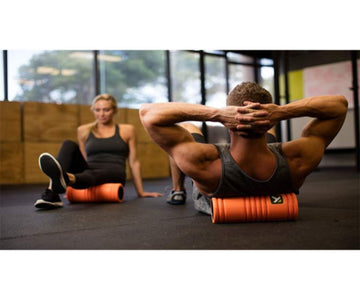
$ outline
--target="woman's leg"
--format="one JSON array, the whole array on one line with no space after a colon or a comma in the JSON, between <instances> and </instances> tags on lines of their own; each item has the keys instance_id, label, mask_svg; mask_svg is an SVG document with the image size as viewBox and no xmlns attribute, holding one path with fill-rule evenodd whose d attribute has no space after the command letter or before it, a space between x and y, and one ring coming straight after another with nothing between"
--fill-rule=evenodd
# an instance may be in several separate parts
<instances>
[{"instance_id":1,"label":"woman's leg","mask_svg":"<svg viewBox=\"0 0 360 300\"><path fill-rule=\"evenodd\" d=\"M50 153L46 153L41 154L39 158L39 163L40 167L45 174L50 177L49 189L58 194L65 192L67 185L74 183L75 177L72 173L85 171L88 166L87 163L83 157L78 146L75 142L68 140L63 142L58 154L58 159L54 158Z\"/></svg>"},{"instance_id":2,"label":"woman's leg","mask_svg":"<svg viewBox=\"0 0 360 300\"><path fill-rule=\"evenodd\" d=\"M95 166L91 165L88 169L80 173L75 174L76 180L74 184L71 184L72 187L78 189L84 189L93 186L100 185L106 183L122 183L125 187L126 178L126 174L125 169L120 166L115 166L107 164L101 164L97 163Z\"/></svg>"},{"instance_id":3,"label":"woman's leg","mask_svg":"<svg viewBox=\"0 0 360 300\"><path fill-rule=\"evenodd\" d=\"M73 141L69 140L65 140L62 144L62 145L58 153L57 158L58 161L66 172L71 173L79 173L83 171L88 168L88 165L81 152L79 148L78 144Z\"/></svg>"},{"instance_id":4,"label":"woman's leg","mask_svg":"<svg viewBox=\"0 0 360 300\"><path fill-rule=\"evenodd\" d=\"M44 153L39 156L39 163L40 167L44 173L50 177L49 187L45 190L40 199L35 202L35 207L40 208L48 209L62 207L63 205L61 200L59 194L65 192L67 185L73 183L75 180L75 176L71 172L81 172L87 169L88 165L81 153L77 143L69 140L65 140L60 149L56 160L50 153Z\"/></svg>"}]
</instances>

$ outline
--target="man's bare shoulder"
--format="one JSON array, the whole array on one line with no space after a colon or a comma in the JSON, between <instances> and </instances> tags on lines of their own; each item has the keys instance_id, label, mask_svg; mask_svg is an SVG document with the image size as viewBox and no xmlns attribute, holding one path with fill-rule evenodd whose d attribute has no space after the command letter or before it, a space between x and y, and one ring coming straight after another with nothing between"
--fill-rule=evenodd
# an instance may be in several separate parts
<instances>
[{"instance_id":1,"label":"man's bare shoulder","mask_svg":"<svg viewBox=\"0 0 360 300\"><path fill-rule=\"evenodd\" d=\"M218 159L219 155L216 146L212 144L199 143L195 142L188 142L186 143L180 144L176 147L176 151L178 151L180 155L186 157L186 158L191 160L195 160L201 163L208 161L212 161Z\"/></svg>"},{"instance_id":2,"label":"man's bare shoulder","mask_svg":"<svg viewBox=\"0 0 360 300\"><path fill-rule=\"evenodd\" d=\"M321 157L325 148L323 141L321 139L314 137L301 137L291 141L281 143L282 152L287 158L291 158L302 157L306 158L310 156L314 157L320 155Z\"/></svg>"},{"instance_id":3,"label":"man's bare shoulder","mask_svg":"<svg viewBox=\"0 0 360 300\"><path fill-rule=\"evenodd\" d=\"M324 152L324 145L320 139L314 138L302 137L292 141L282 143L282 151L287 161L293 178L294 184L296 187L300 187L303 182L308 175L317 167L321 160Z\"/></svg>"},{"instance_id":4,"label":"man's bare shoulder","mask_svg":"<svg viewBox=\"0 0 360 300\"><path fill-rule=\"evenodd\" d=\"M220 156L215 145L211 144L206 144L191 142L179 148L176 154L176 163L183 172L194 180L201 191L206 194L210 194L215 191L221 176L221 167Z\"/></svg>"},{"instance_id":5,"label":"man's bare shoulder","mask_svg":"<svg viewBox=\"0 0 360 300\"><path fill-rule=\"evenodd\" d=\"M201 177L204 176L204 172L208 172L211 167L212 163L219 159L219 155L217 150L215 146L211 144L205 144L193 142L188 142L179 144L173 149L172 156L175 161L182 171L189 176L194 179L196 178L197 180Z\"/></svg>"}]
</instances>

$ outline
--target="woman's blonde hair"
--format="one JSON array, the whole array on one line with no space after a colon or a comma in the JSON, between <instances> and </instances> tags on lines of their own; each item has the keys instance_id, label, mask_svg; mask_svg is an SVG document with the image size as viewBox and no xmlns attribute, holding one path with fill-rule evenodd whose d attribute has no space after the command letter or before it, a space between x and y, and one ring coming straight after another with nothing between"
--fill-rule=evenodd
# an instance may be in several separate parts
<instances>
[{"instance_id":1,"label":"woman's blonde hair","mask_svg":"<svg viewBox=\"0 0 360 300\"><path fill-rule=\"evenodd\" d=\"M116 113L118 108L117 103L117 101L115 97L109 94L100 94L95 97L92 102L91 109L92 111L94 108L94 106L97 101L102 100L110 101L111 103L112 108L114 111L114 113Z\"/></svg>"}]
</instances>

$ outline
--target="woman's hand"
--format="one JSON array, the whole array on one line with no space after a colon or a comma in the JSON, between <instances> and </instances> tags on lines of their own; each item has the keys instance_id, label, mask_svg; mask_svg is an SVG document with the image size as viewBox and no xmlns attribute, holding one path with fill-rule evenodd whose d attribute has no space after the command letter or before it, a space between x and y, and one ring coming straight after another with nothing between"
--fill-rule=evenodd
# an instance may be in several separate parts
<instances>
[{"instance_id":1,"label":"woman's hand","mask_svg":"<svg viewBox=\"0 0 360 300\"><path fill-rule=\"evenodd\" d=\"M145 191L143 192L137 196L144 198L152 198L159 197L163 196L163 194L156 192L147 192Z\"/></svg>"}]
</instances>

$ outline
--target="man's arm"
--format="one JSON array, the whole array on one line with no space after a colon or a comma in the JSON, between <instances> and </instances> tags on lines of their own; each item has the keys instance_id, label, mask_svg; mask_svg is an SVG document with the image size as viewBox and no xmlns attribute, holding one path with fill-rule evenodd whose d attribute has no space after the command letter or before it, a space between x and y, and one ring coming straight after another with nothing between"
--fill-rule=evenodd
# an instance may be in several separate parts
<instances>
[{"instance_id":1,"label":"man's arm","mask_svg":"<svg viewBox=\"0 0 360 300\"><path fill-rule=\"evenodd\" d=\"M345 97L341 95L332 95L328 96L315 96L292 102L288 104L281 106L270 104L247 103L247 107L238 108L239 115L235 118L241 123L237 126L237 130L248 130L246 126L250 124L255 128L257 120L265 119L269 120L269 126L273 126L282 120L308 116L313 118L304 128L300 138L283 144L283 151L290 161L298 171L299 178L306 176L320 163L325 149L335 137L341 128L346 116L348 103ZM259 118L260 112L262 113L263 117Z\"/></svg>"},{"instance_id":2,"label":"man's arm","mask_svg":"<svg viewBox=\"0 0 360 300\"><path fill-rule=\"evenodd\" d=\"M330 96L318 96L306 98L281 106L274 104L262 104L249 102L245 102L246 106L237 108L239 113L236 118L239 122L237 129L245 131L250 130L261 130L265 131L279 122L283 120L307 116L315 119L309 122L302 132L302 137L317 137L323 141L326 148L341 128L346 116L347 108L347 101L345 97L341 95ZM266 126L258 125L260 120L270 120Z\"/></svg>"},{"instance_id":3,"label":"man's arm","mask_svg":"<svg viewBox=\"0 0 360 300\"><path fill-rule=\"evenodd\" d=\"M189 131L176 124L185 121L207 121L220 122L230 128L235 128L238 123L235 119L237 112L236 107L228 107L220 109L200 105L184 103L161 103L157 104L143 104L140 111L140 118L145 128L152 139L172 157L182 172L192 178L195 182L198 188L204 193L211 193L216 189L221 171L221 166L218 162L219 157L218 152L215 146L210 144L196 143Z\"/></svg>"},{"instance_id":4,"label":"man's arm","mask_svg":"<svg viewBox=\"0 0 360 300\"><path fill-rule=\"evenodd\" d=\"M143 125L152 139L167 152L171 155L176 146L182 143L193 142L193 140L189 132L176 124L185 121L205 121L220 122L229 128L235 128L238 123L235 119L237 112L236 107L228 107L219 109L202 105L185 103L165 103L143 104L140 110L140 117Z\"/></svg>"},{"instance_id":5,"label":"man's arm","mask_svg":"<svg viewBox=\"0 0 360 300\"><path fill-rule=\"evenodd\" d=\"M316 138L320 140L325 148L330 144L341 128L346 116L348 103L345 97L341 95L331 96L318 96L306 98L301 100L295 101L286 105L280 106L270 104L268 111L269 115L268 118L272 124L280 122L278 121L307 116L315 118L309 122L303 130L301 137L306 138Z\"/></svg>"}]
</instances>

